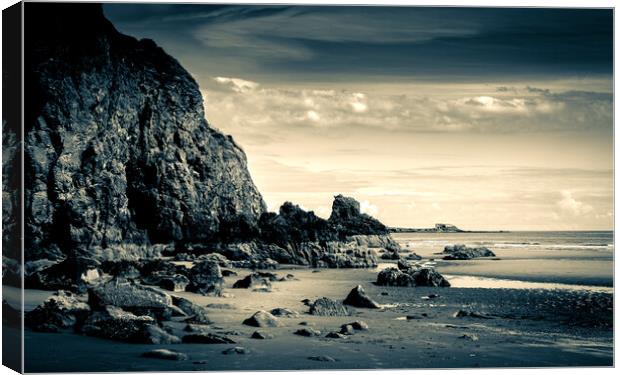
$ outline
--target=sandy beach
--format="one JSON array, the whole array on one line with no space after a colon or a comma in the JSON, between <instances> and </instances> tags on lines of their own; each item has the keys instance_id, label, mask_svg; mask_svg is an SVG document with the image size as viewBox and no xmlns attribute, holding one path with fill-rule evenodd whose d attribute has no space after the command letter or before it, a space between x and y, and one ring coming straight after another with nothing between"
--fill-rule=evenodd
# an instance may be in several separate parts
<instances>
[{"instance_id":1,"label":"sandy beach","mask_svg":"<svg viewBox=\"0 0 620 375\"><path fill-rule=\"evenodd\" d=\"M228 298L203 296L186 292L173 293L207 307L212 323L206 331L224 335L234 340L235 344L182 344L158 346L121 343L69 333L40 333L26 330L26 372L113 371L134 371L342 369L492 367L596 366L613 365L612 294L606 289L570 286L531 289L526 285L508 289L495 286L491 288L459 287L459 276L450 276L454 285L450 288L406 288L378 286L374 284L379 270L393 264L383 263L376 269L314 269L294 267L284 267L276 271L279 276L293 274L297 280L274 282L271 292L258 292L245 289L232 289L232 284L248 274L248 270L236 269L238 276L226 277L225 292L230 294ZM310 315L302 300L326 297L342 300L352 288L359 284L382 306L381 310L355 308L351 317L326 317ZM270 339L260 340L249 338L256 329L241 323L258 310L269 310L279 307L289 308L300 314L294 318L279 318L281 326L258 329L274 336ZM366 322L370 329L342 339L325 338L328 332L337 331L341 325L358 320ZM140 357L143 352L162 347L188 354L187 361L170 361ZM465 262L460 265L447 262L436 265L439 271L446 274L455 273L457 269L476 269L481 261L501 265L501 261L479 260ZM36 306L49 293L30 290L26 293L26 309ZM302 321L322 333L316 337L303 337L294 334ZM489 318L453 317L458 310L475 311ZM182 337L185 322L164 322L166 326ZM235 346L247 348L247 354L223 355L222 351ZM310 357L328 356L335 361L315 361ZM439 294L436 298L428 299L430 294Z\"/></svg>"}]
</instances>

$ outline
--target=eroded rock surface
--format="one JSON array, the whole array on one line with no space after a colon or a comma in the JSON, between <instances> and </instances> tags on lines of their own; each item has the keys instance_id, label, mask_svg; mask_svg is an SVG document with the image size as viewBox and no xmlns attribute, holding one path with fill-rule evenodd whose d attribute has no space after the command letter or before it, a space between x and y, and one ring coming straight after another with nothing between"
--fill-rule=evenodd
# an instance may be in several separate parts
<instances>
[{"instance_id":1,"label":"eroded rock surface","mask_svg":"<svg viewBox=\"0 0 620 375\"><path fill-rule=\"evenodd\" d=\"M256 235L257 220L265 210L265 205L248 172L245 154L231 138L210 127L205 119L202 98L197 83L184 68L150 39L139 40L119 33L104 16L100 4L28 4L31 28L26 45L26 74L29 93L26 97L25 140L25 231L27 259L58 257L58 251L90 253L97 247L104 249L131 244L145 244L247 237ZM6 206L7 217L12 217L12 207Z\"/></svg>"},{"instance_id":2,"label":"eroded rock surface","mask_svg":"<svg viewBox=\"0 0 620 375\"><path fill-rule=\"evenodd\" d=\"M420 286L443 287L449 287L450 283L438 272L432 268L425 268L413 267L403 270L391 267L381 271L377 277L376 285L389 286L412 287Z\"/></svg>"}]
</instances>

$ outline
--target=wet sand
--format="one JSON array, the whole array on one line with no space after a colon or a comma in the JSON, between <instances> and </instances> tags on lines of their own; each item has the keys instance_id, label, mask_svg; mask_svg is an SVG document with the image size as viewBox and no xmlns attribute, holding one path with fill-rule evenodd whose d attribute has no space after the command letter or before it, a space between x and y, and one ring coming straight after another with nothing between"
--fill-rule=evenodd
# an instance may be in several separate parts
<instances>
[{"instance_id":1,"label":"wet sand","mask_svg":"<svg viewBox=\"0 0 620 375\"><path fill-rule=\"evenodd\" d=\"M585 291L530 289L432 288L411 288L381 287L374 285L378 269L323 270L314 273L311 269L279 269L278 275L294 274L299 281L274 282L272 292L264 293L241 289L226 289L233 297L207 297L185 292L176 293L203 305L228 304L230 308L208 308L212 322L208 331L228 335L237 344L217 344L139 345L122 343L68 333L59 334L26 331L26 372L111 371L134 371L347 369L582 366L612 366L613 360L611 294ZM351 317L318 317L307 314L308 307L299 301L305 298L313 299L324 296L341 300L356 284L361 284L372 298L384 305L384 309L374 310L357 308ZM299 318L279 318L283 326L259 330L275 335L273 339L257 340L249 337L257 329L242 325L242 321L258 310L269 310L277 307L287 307L300 313ZM370 329L344 339L327 339L324 335L355 319L367 322ZM173 361L142 358L139 354L156 348L169 348L189 355L188 361ZM303 337L292 334L303 320L322 332L321 337ZM456 318L452 315L459 309L473 310L491 315L494 319ZM248 354L225 355L221 351L234 346L243 346L249 350ZM27 291L27 305L31 306L46 293ZM227 288L247 274L248 270L237 270L240 275L226 278ZM331 356L336 362L321 362L307 359L312 356ZM184 323L165 322L180 334ZM441 294L437 299L422 299L430 293ZM479 338L473 342L463 335ZM416 319L406 319L406 315L416 315Z\"/></svg>"}]
</instances>

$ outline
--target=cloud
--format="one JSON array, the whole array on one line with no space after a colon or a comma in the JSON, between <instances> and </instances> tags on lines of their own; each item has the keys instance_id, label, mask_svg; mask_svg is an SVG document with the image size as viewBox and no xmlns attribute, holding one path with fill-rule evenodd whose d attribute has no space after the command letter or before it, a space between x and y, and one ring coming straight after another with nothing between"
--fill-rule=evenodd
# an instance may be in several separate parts
<instances>
[{"instance_id":1,"label":"cloud","mask_svg":"<svg viewBox=\"0 0 620 375\"><path fill-rule=\"evenodd\" d=\"M360 211L367 214L372 216L376 216L378 214L379 210L378 206L372 204L367 200L362 200L360 203Z\"/></svg>"},{"instance_id":2,"label":"cloud","mask_svg":"<svg viewBox=\"0 0 620 375\"><path fill-rule=\"evenodd\" d=\"M259 87L259 83L251 81L238 78L224 77L215 77L214 80L219 84L235 92L242 93L254 90Z\"/></svg>"},{"instance_id":3,"label":"cloud","mask_svg":"<svg viewBox=\"0 0 620 375\"><path fill-rule=\"evenodd\" d=\"M477 89L479 95L456 95L450 92L411 93L411 86L397 86L390 90L375 91L371 86L363 90L323 88L266 86L257 82L237 77L215 77L213 85L206 87L207 104L207 115L210 119L213 113L226 119L228 131L234 134L238 128L250 133L265 134L270 132L297 131L301 128L314 129L322 128L352 130L365 128L404 132L475 132L512 133L562 131L583 131L596 130L611 131L613 122L613 98L612 93L580 91L553 91L546 89L534 89L528 86L513 90L499 91L491 87Z\"/></svg>"},{"instance_id":4,"label":"cloud","mask_svg":"<svg viewBox=\"0 0 620 375\"><path fill-rule=\"evenodd\" d=\"M561 211L568 213L574 216L581 216L590 213L593 209L593 207L580 201L576 200L573 196L572 192L568 190L564 190L560 192L561 198L557 203L557 204Z\"/></svg>"}]
</instances>

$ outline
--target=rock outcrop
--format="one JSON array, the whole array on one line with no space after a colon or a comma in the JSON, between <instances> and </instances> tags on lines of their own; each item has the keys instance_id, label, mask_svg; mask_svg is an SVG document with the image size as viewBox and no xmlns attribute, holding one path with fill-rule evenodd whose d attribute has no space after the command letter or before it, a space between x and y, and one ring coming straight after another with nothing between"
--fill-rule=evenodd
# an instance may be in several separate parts
<instances>
[{"instance_id":1,"label":"rock outcrop","mask_svg":"<svg viewBox=\"0 0 620 375\"><path fill-rule=\"evenodd\" d=\"M29 94L25 99L24 160L24 220L26 264L32 266L26 278L27 287L82 291L104 282L104 274L159 286L172 291L190 291L205 294L220 294L222 281L221 267L276 268L280 263L336 268L373 267L377 265L376 252L385 250L397 253L399 248L383 224L360 210L360 205L354 198L337 195L334 199L331 215L327 221L287 201L277 213L266 213L265 205L248 172L245 154L230 136L226 136L210 126L204 116L203 100L196 82L180 64L149 39L139 40L119 33L104 16L100 4L54 4L34 3L26 5L30 24L25 41L25 81ZM8 129L3 142L3 170L14 173L20 159L17 136ZM3 225L10 233L16 224L9 220L19 213L12 193L3 191ZM180 259L203 260L190 271L152 260L175 255ZM7 254L8 264L17 265L17 255ZM8 269L2 271L10 279L19 273ZM3 230L3 245L10 243Z\"/></svg>"},{"instance_id":2,"label":"rock outcrop","mask_svg":"<svg viewBox=\"0 0 620 375\"><path fill-rule=\"evenodd\" d=\"M245 154L231 138L210 127L205 119L202 98L197 83L185 69L151 40L138 40L119 33L104 16L100 4L55 4L33 3L26 6L30 26L27 31L25 49L26 59L25 74L27 87L24 149L25 153L25 246L27 259L58 257L59 253L90 253L94 247L106 248L124 245L236 239L256 236L258 219L265 210L265 205L247 170ZM5 206L5 217L12 217L11 207ZM9 139L7 153L15 149ZM15 157L7 157L7 163L12 163Z\"/></svg>"},{"instance_id":3,"label":"rock outcrop","mask_svg":"<svg viewBox=\"0 0 620 375\"><path fill-rule=\"evenodd\" d=\"M378 274L376 284L383 286L415 287L418 286L443 287L449 287L450 283L438 272L432 268L411 267L403 270L391 267L383 270Z\"/></svg>"},{"instance_id":4,"label":"rock outcrop","mask_svg":"<svg viewBox=\"0 0 620 375\"><path fill-rule=\"evenodd\" d=\"M462 244L458 244L451 246L445 246L444 249L443 254L447 254L442 258L445 260L467 260L480 257L494 257L495 255L492 251L485 247L468 247Z\"/></svg>"}]
</instances>

